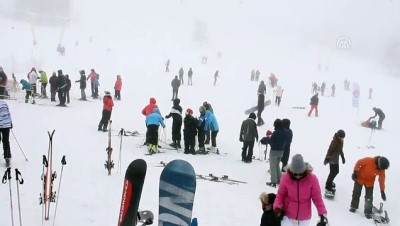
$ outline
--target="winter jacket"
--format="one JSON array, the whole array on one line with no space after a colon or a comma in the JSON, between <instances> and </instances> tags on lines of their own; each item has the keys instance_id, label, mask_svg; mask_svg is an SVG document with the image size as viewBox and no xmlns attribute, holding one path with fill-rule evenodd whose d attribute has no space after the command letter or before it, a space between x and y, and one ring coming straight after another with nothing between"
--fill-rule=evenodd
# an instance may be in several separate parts
<instances>
[{"instance_id":1,"label":"winter jacket","mask_svg":"<svg viewBox=\"0 0 400 226\"><path fill-rule=\"evenodd\" d=\"M109 95L105 95L103 98L103 109L108 111L112 111L114 105L112 97Z\"/></svg>"},{"instance_id":2,"label":"winter jacket","mask_svg":"<svg viewBox=\"0 0 400 226\"><path fill-rule=\"evenodd\" d=\"M179 72L179 76L182 77L184 75L184 71L183 68L180 68Z\"/></svg>"},{"instance_id":3,"label":"winter jacket","mask_svg":"<svg viewBox=\"0 0 400 226\"><path fill-rule=\"evenodd\" d=\"M31 84L36 84L36 83L39 78L37 73L35 73L37 72L32 70L28 75L28 79Z\"/></svg>"},{"instance_id":4,"label":"winter jacket","mask_svg":"<svg viewBox=\"0 0 400 226\"><path fill-rule=\"evenodd\" d=\"M356 178L357 183L364 185L367 187L372 187L374 186L375 178L378 174L379 180L380 190L385 190L385 170L383 169L378 169L376 162L375 157L366 157L357 161L354 168L354 172L357 172L357 180Z\"/></svg>"},{"instance_id":5,"label":"winter jacket","mask_svg":"<svg viewBox=\"0 0 400 226\"><path fill-rule=\"evenodd\" d=\"M67 85L67 83L64 75L63 74L59 74L57 77L57 86L58 90L65 89Z\"/></svg>"},{"instance_id":6,"label":"winter jacket","mask_svg":"<svg viewBox=\"0 0 400 226\"><path fill-rule=\"evenodd\" d=\"M0 100L0 127L1 129L8 128L12 128L12 121L11 116L7 102L3 101L5 100Z\"/></svg>"},{"instance_id":7,"label":"winter jacket","mask_svg":"<svg viewBox=\"0 0 400 226\"><path fill-rule=\"evenodd\" d=\"M25 90L23 89L28 90L32 90L32 84L31 84L25 80L23 79L22 78L20 82L22 85L22 89Z\"/></svg>"},{"instance_id":8,"label":"winter jacket","mask_svg":"<svg viewBox=\"0 0 400 226\"><path fill-rule=\"evenodd\" d=\"M40 82L44 84L49 82L48 81L48 80L46 72L42 71L39 71L40 75Z\"/></svg>"},{"instance_id":9,"label":"winter jacket","mask_svg":"<svg viewBox=\"0 0 400 226\"><path fill-rule=\"evenodd\" d=\"M97 73L94 71L93 71L88 75L87 80L89 80L90 78L91 82L94 82L95 78L96 80Z\"/></svg>"},{"instance_id":10,"label":"winter jacket","mask_svg":"<svg viewBox=\"0 0 400 226\"><path fill-rule=\"evenodd\" d=\"M191 115L186 115L184 119L184 127L183 131L184 133L184 137L193 137L197 135L197 119L195 118Z\"/></svg>"},{"instance_id":11,"label":"winter jacket","mask_svg":"<svg viewBox=\"0 0 400 226\"><path fill-rule=\"evenodd\" d=\"M142 113L143 115L147 116L153 112L153 109L158 108L157 104L156 106L156 99L154 98L150 98L150 103L148 105L143 108Z\"/></svg>"},{"instance_id":12,"label":"winter jacket","mask_svg":"<svg viewBox=\"0 0 400 226\"><path fill-rule=\"evenodd\" d=\"M210 103L206 103L205 106L203 103L203 107L204 106L206 110L211 111L209 112L214 113L213 110L212 105Z\"/></svg>"},{"instance_id":13,"label":"winter jacket","mask_svg":"<svg viewBox=\"0 0 400 226\"><path fill-rule=\"evenodd\" d=\"M190 68L188 72L188 77L192 77L193 73L192 69Z\"/></svg>"},{"instance_id":14,"label":"winter jacket","mask_svg":"<svg viewBox=\"0 0 400 226\"><path fill-rule=\"evenodd\" d=\"M267 94L266 93L266 87L263 81L261 82L260 83L258 89L258 95L262 94L263 95Z\"/></svg>"},{"instance_id":15,"label":"winter jacket","mask_svg":"<svg viewBox=\"0 0 400 226\"><path fill-rule=\"evenodd\" d=\"M277 194L273 207L274 209L279 208L283 209L284 213L289 219L293 219L302 221L311 219L312 211L311 204L311 200L316 207L318 214L328 214L326 209L321 195L321 191L318 179L309 169L306 176L298 180L293 179L290 175L290 171L282 175L280 182L279 188Z\"/></svg>"},{"instance_id":16,"label":"winter jacket","mask_svg":"<svg viewBox=\"0 0 400 226\"><path fill-rule=\"evenodd\" d=\"M255 139L258 140L258 134L257 125L254 119L250 118L247 118L247 119L243 121L241 127L240 132L240 136L239 140L241 141L245 141L254 142Z\"/></svg>"},{"instance_id":17,"label":"winter jacket","mask_svg":"<svg viewBox=\"0 0 400 226\"><path fill-rule=\"evenodd\" d=\"M265 95L263 94L258 94L258 98L257 107L258 112L262 112L264 110L265 106Z\"/></svg>"},{"instance_id":18,"label":"winter jacket","mask_svg":"<svg viewBox=\"0 0 400 226\"><path fill-rule=\"evenodd\" d=\"M120 78L118 78L115 83L114 88L115 90L120 91L122 87L122 79Z\"/></svg>"},{"instance_id":19,"label":"winter jacket","mask_svg":"<svg viewBox=\"0 0 400 226\"><path fill-rule=\"evenodd\" d=\"M290 149L293 137L293 131L289 128L284 128L286 140L285 142L285 146L284 151L290 153Z\"/></svg>"},{"instance_id":20,"label":"winter jacket","mask_svg":"<svg viewBox=\"0 0 400 226\"><path fill-rule=\"evenodd\" d=\"M283 93L283 88L280 86L278 86L276 90L276 97L282 97Z\"/></svg>"},{"instance_id":21,"label":"winter jacket","mask_svg":"<svg viewBox=\"0 0 400 226\"><path fill-rule=\"evenodd\" d=\"M178 89L179 88L181 83L179 79L178 78L174 78L171 82L171 87L172 85L173 89Z\"/></svg>"},{"instance_id":22,"label":"winter jacket","mask_svg":"<svg viewBox=\"0 0 400 226\"><path fill-rule=\"evenodd\" d=\"M155 125L159 126L160 125L164 128L165 126L162 116L161 116L158 108L154 108L152 113L146 116L146 121L145 121L147 126L151 125Z\"/></svg>"},{"instance_id":23,"label":"winter jacket","mask_svg":"<svg viewBox=\"0 0 400 226\"><path fill-rule=\"evenodd\" d=\"M50 77L49 81L50 85L51 92L52 91L56 91L57 89L57 81L58 79L55 73Z\"/></svg>"},{"instance_id":24,"label":"winter jacket","mask_svg":"<svg viewBox=\"0 0 400 226\"><path fill-rule=\"evenodd\" d=\"M68 91L71 89L71 80L70 80L68 75L65 76L66 85L65 90Z\"/></svg>"},{"instance_id":25,"label":"winter jacket","mask_svg":"<svg viewBox=\"0 0 400 226\"><path fill-rule=\"evenodd\" d=\"M86 89L86 78L85 74L81 74L80 80L75 81L80 83L80 89Z\"/></svg>"},{"instance_id":26,"label":"winter jacket","mask_svg":"<svg viewBox=\"0 0 400 226\"><path fill-rule=\"evenodd\" d=\"M271 149L271 151L284 151L285 146L287 141L286 133L285 129L281 128L276 128L278 129L275 129L271 136L272 137L266 137L262 138L260 142L265 145L268 144L270 145Z\"/></svg>"},{"instance_id":27,"label":"winter jacket","mask_svg":"<svg viewBox=\"0 0 400 226\"><path fill-rule=\"evenodd\" d=\"M314 95L310 98L310 105L318 105L319 102L318 93Z\"/></svg>"},{"instance_id":28,"label":"winter jacket","mask_svg":"<svg viewBox=\"0 0 400 226\"><path fill-rule=\"evenodd\" d=\"M205 130L205 112L201 114L200 114L199 118L197 120L197 127L199 132L202 131L204 132Z\"/></svg>"},{"instance_id":29,"label":"winter jacket","mask_svg":"<svg viewBox=\"0 0 400 226\"><path fill-rule=\"evenodd\" d=\"M172 108L170 113L167 115L166 116L167 119L171 117L173 118L173 123L178 125L182 125L182 107L179 105L180 101L179 99L174 99L173 104L174 104Z\"/></svg>"},{"instance_id":30,"label":"winter jacket","mask_svg":"<svg viewBox=\"0 0 400 226\"><path fill-rule=\"evenodd\" d=\"M336 132L330 144L325 158L325 162L332 164L339 164L339 155L342 155L344 159L343 148L343 141L338 138L336 134Z\"/></svg>"},{"instance_id":31,"label":"winter jacket","mask_svg":"<svg viewBox=\"0 0 400 226\"><path fill-rule=\"evenodd\" d=\"M219 131L219 127L216 119L213 113L212 113L208 110L205 111L204 120L205 120L204 131L209 131L207 130L215 131Z\"/></svg>"},{"instance_id":32,"label":"winter jacket","mask_svg":"<svg viewBox=\"0 0 400 226\"><path fill-rule=\"evenodd\" d=\"M385 114L383 112L380 108L376 108L373 110L375 113L376 114L372 117L370 118L375 118L378 114L379 118L385 118Z\"/></svg>"},{"instance_id":33,"label":"winter jacket","mask_svg":"<svg viewBox=\"0 0 400 226\"><path fill-rule=\"evenodd\" d=\"M7 83L7 77L5 73L3 72L5 71L1 71L0 74L0 84L1 86L6 87Z\"/></svg>"}]
</instances>

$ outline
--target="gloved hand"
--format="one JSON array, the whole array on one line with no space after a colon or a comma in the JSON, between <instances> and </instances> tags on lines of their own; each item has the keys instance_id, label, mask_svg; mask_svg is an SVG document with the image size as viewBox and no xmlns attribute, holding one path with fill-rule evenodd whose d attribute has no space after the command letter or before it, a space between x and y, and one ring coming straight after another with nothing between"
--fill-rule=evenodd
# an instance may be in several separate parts
<instances>
[{"instance_id":1,"label":"gloved hand","mask_svg":"<svg viewBox=\"0 0 400 226\"><path fill-rule=\"evenodd\" d=\"M271 136L272 135L272 131L268 130L266 134L267 136Z\"/></svg>"},{"instance_id":2,"label":"gloved hand","mask_svg":"<svg viewBox=\"0 0 400 226\"><path fill-rule=\"evenodd\" d=\"M281 208L274 208L273 211L276 216L280 216L283 212L283 209Z\"/></svg>"},{"instance_id":3,"label":"gloved hand","mask_svg":"<svg viewBox=\"0 0 400 226\"><path fill-rule=\"evenodd\" d=\"M356 171L354 171L352 175L352 180L355 181L356 181L358 176L358 172Z\"/></svg>"},{"instance_id":4,"label":"gloved hand","mask_svg":"<svg viewBox=\"0 0 400 226\"><path fill-rule=\"evenodd\" d=\"M328 162L329 162L327 158L325 158L324 163L324 165L328 164Z\"/></svg>"},{"instance_id":5,"label":"gloved hand","mask_svg":"<svg viewBox=\"0 0 400 226\"><path fill-rule=\"evenodd\" d=\"M381 190L381 197L383 201L386 201L386 195L384 191L385 190Z\"/></svg>"},{"instance_id":6,"label":"gloved hand","mask_svg":"<svg viewBox=\"0 0 400 226\"><path fill-rule=\"evenodd\" d=\"M345 164L345 158L346 157L342 156L342 164Z\"/></svg>"},{"instance_id":7,"label":"gloved hand","mask_svg":"<svg viewBox=\"0 0 400 226\"><path fill-rule=\"evenodd\" d=\"M322 222L327 223L328 221L326 214L321 214L319 215L320 217L320 222Z\"/></svg>"}]
</instances>

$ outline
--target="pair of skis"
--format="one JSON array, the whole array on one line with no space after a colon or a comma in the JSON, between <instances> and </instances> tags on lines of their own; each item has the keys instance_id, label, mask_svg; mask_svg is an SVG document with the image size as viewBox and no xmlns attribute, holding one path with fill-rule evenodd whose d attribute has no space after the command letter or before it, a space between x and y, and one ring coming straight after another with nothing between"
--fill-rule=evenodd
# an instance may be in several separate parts
<instances>
[{"instance_id":1,"label":"pair of skis","mask_svg":"<svg viewBox=\"0 0 400 226\"><path fill-rule=\"evenodd\" d=\"M108 145L106 149L107 155L107 159L104 165L108 172L108 175L111 175L111 171L114 167L114 163L112 159L111 158L112 153L113 149L111 145L111 128L112 120L109 121L108 136ZM121 145L122 143L122 135L121 137Z\"/></svg>"},{"instance_id":2,"label":"pair of skis","mask_svg":"<svg viewBox=\"0 0 400 226\"><path fill-rule=\"evenodd\" d=\"M167 164L163 170L160 177L159 200L159 226L178 225L191 226L192 210L196 187L196 181L194 169L189 163L183 160L174 160ZM142 226L152 224L154 219L153 214L149 211L138 211L139 204L142 190L147 169L147 163L142 159L137 159L130 163L126 172L123 187L120 212L118 222L118 226L136 226L139 222Z\"/></svg>"},{"instance_id":3,"label":"pair of skis","mask_svg":"<svg viewBox=\"0 0 400 226\"><path fill-rule=\"evenodd\" d=\"M222 182L233 185L244 184L248 183L243 181L230 179L227 175L224 175L220 177L216 176L212 174L204 175L198 174L195 176L199 179L207 180L215 182Z\"/></svg>"},{"instance_id":4,"label":"pair of skis","mask_svg":"<svg viewBox=\"0 0 400 226\"><path fill-rule=\"evenodd\" d=\"M8 167L2 179L2 183L5 184L8 182L9 184L10 201L11 217L12 226L14 226L13 204L12 194L11 183L11 169L12 168ZM24 181L20 172L18 169L15 169L16 178L17 186L17 190L18 208L19 218L20 226L22 226L21 207L20 202L20 198L19 185L24 183Z\"/></svg>"}]
</instances>

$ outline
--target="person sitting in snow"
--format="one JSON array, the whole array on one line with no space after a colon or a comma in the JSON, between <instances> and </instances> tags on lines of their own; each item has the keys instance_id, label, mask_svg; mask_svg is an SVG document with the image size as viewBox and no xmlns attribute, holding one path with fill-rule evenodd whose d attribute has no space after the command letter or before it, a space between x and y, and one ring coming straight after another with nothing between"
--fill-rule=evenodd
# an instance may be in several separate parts
<instances>
[{"instance_id":1,"label":"person sitting in snow","mask_svg":"<svg viewBox=\"0 0 400 226\"><path fill-rule=\"evenodd\" d=\"M378 126L377 128L378 130L382 129L382 125L384 118L385 120L385 115L381 109L376 107L373 107L373 109L374 113L376 114L368 119L373 119L377 116L379 116L378 122Z\"/></svg>"}]
</instances>

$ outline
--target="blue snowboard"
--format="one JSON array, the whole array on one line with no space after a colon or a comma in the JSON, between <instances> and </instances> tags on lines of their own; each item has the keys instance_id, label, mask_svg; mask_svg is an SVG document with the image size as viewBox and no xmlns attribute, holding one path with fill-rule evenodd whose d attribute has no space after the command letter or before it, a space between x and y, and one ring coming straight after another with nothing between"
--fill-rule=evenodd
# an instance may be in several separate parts
<instances>
[{"instance_id":1,"label":"blue snowboard","mask_svg":"<svg viewBox=\"0 0 400 226\"><path fill-rule=\"evenodd\" d=\"M196 177L195 172L191 164L183 160L174 160L169 162L163 170L160 177L159 194L159 226L191 226L192 210L196 187Z\"/></svg>"},{"instance_id":2,"label":"blue snowboard","mask_svg":"<svg viewBox=\"0 0 400 226\"><path fill-rule=\"evenodd\" d=\"M256 107L255 105L254 107L247 109L244 114L248 115L249 114L257 111L258 109L257 105ZM264 102L264 107L266 107L271 104L271 100L268 100Z\"/></svg>"}]
</instances>

